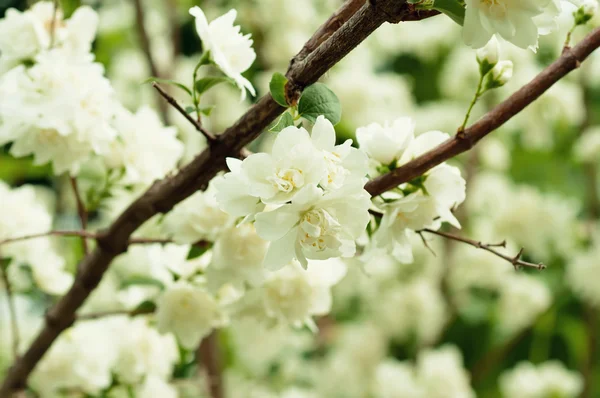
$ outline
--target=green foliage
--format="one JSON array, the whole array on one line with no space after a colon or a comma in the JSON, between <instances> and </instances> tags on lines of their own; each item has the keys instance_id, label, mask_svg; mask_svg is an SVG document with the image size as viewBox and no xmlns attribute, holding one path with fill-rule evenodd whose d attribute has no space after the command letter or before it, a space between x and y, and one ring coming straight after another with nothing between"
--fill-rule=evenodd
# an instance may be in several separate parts
<instances>
[{"instance_id":1,"label":"green foliage","mask_svg":"<svg viewBox=\"0 0 600 398\"><path fill-rule=\"evenodd\" d=\"M285 91L286 89L286 85L288 81L286 77L282 74L276 71L273 75L269 84L270 91L271 95L276 102L280 105L286 107L290 106L287 103Z\"/></svg>"},{"instance_id":2,"label":"green foliage","mask_svg":"<svg viewBox=\"0 0 600 398\"><path fill-rule=\"evenodd\" d=\"M176 81L167 79L163 79L156 77L150 77L143 82L143 84L156 82L157 83L167 84L175 86L183 90L191 96L192 94L191 90L186 86L183 84Z\"/></svg>"},{"instance_id":3,"label":"green foliage","mask_svg":"<svg viewBox=\"0 0 600 398\"><path fill-rule=\"evenodd\" d=\"M60 0L60 6L63 12L63 14L65 19L69 18L73 13L81 4L81 0Z\"/></svg>"},{"instance_id":4,"label":"green foliage","mask_svg":"<svg viewBox=\"0 0 600 398\"><path fill-rule=\"evenodd\" d=\"M322 115L330 121L334 125L338 123L341 119L342 110L340 101L333 91L328 88L324 83L315 83L305 89L298 103L298 109L299 115L314 123L318 116Z\"/></svg>"},{"instance_id":5,"label":"green foliage","mask_svg":"<svg viewBox=\"0 0 600 398\"><path fill-rule=\"evenodd\" d=\"M462 26L464 23L465 13L465 9L459 0L436 0L432 8L439 11L443 13L449 17L458 24Z\"/></svg>"},{"instance_id":6,"label":"green foliage","mask_svg":"<svg viewBox=\"0 0 600 398\"><path fill-rule=\"evenodd\" d=\"M233 84L233 80L227 77L223 76L212 76L206 77L196 80L195 85L196 94L201 95L213 87L221 83L229 82Z\"/></svg>"},{"instance_id":7,"label":"green foliage","mask_svg":"<svg viewBox=\"0 0 600 398\"><path fill-rule=\"evenodd\" d=\"M291 116L289 112L285 112L278 120L276 124L274 126L269 129L269 131L274 132L278 132L282 130L287 127L292 126L294 125L294 121L292 116Z\"/></svg>"}]
</instances>

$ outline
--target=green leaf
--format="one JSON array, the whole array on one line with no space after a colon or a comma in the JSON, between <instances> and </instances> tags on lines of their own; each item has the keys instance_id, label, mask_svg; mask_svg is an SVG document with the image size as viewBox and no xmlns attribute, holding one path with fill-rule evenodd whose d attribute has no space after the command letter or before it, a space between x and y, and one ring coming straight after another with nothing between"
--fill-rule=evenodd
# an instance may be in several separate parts
<instances>
[{"instance_id":1,"label":"green leaf","mask_svg":"<svg viewBox=\"0 0 600 398\"><path fill-rule=\"evenodd\" d=\"M142 82L142 84L150 83L154 82L159 83L173 85L185 91L191 96L192 94L191 90L186 86L184 84L171 80L158 78L156 77L151 77Z\"/></svg>"},{"instance_id":2,"label":"green leaf","mask_svg":"<svg viewBox=\"0 0 600 398\"><path fill-rule=\"evenodd\" d=\"M63 18L66 19L71 17L71 16L77 8L81 6L81 1L79 0L61 0L60 3L60 8L62 9L63 13Z\"/></svg>"},{"instance_id":3,"label":"green leaf","mask_svg":"<svg viewBox=\"0 0 600 398\"><path fill-rule=\"evenodd\" d=\"M274 132L278 132L282 130L287 127L292 126L294 125L294 121L290 113L286 112L279 118L279 119L275 125L269 129L269 131Z\"/></svg>"},{"instance_id":4,"label":"green leaf","mask_svg":"<svg viewBox=\"0 0 600 398\"><path fill-rule=\"evenodd\" d=\"M203 255L212 246L209 244L195 244L197 245L192 245L188 253L187 259L190 260L197 258Z\"/></svg>"},{"instance_id":5,"label":"green leaf","mask_svg":"<svg viewBox=\"0 0 600 398\"><path fill-rule=\"evenodd\" d=\"M192 106L186 106L185 108L185 112L189 114L191 114L195 112L197 110Z\"/></svg>"},{"instance_id":6,"label":"green leaf","mask_svg":"<svg viewBox=\"0 0 600 398\"><path fill-rule=\"evenodd\" d=\"M159 287L162 291L165 287L163 283L155 279L149 277L143 276L135 276L125 280L121 284L121 289L131 286L138 285L151 286Z\"/></svg>"},{"instance_id":7,"label":"green leaf","mask_svg":"<svg viewBox=\"0 0 600 398\"><path fill-rule=\"evenodd\" d=\"M133 312L136 313L149 313L155 311L157 307L155 303L151 301L147 300L145 301L144 301L135 308Z\"/></svg>"},{"instance_id":8,"label":"green leaf","mask_svg":"<svg viewBox=\"0 0 600 398\"><path fill-rule=\"evenodd\" d=\"M212 106L202 107L200 108L200 112L205 115L208 116L210 116L212 112L215 107L214 105L210 105Z\"/></svg>"},{"instance_id":9,"label":"green leaf","mask_svg":"<svg viewBox=\"0 0 600 398\"><path fill-rule=\"evenodd\" d=\"M311 122L315 122L318 116L322 115L335 125L340 121L342 109L340 101L333 91L331 91L324 83L315 83L305 89L298 103L298 111L300 115Z\"/></svg>"},{"instance_id":10,"label":"green leaf","mask_svg":"<svg viewBox=\"0 0 600 398\"><path fill-rule=\"evenodd\" d=\"M458 24L462 26L464 23L465 13L465 9L459 0L436 0L432 8L439 11L443 13L449 17Z\"/></svg>"},{"instance_id":11,"label":"green leaf","mask_svg":"<svg viewBox=\"0 0 600 398\"><path fill-rule=\"evenodd\" d=\"M231 78L225 77L207 77L200 79L195 82L195 88L196 92L200 95L207 91L214 86L226 82L233 82Z\"/></svg>"},{"instance_id":12,"label":"green leaf","mask_svg":"<svg viewBox=\"0 0 600 398\"><path fill-rule=\"evenodd\" d=\"M273 75L269 84L270 91L271 95L276 102L280 105L284 107L289 107L286 100L285 89L288 79L282 74L276 71Z\"/></svg>"}]
</instances>

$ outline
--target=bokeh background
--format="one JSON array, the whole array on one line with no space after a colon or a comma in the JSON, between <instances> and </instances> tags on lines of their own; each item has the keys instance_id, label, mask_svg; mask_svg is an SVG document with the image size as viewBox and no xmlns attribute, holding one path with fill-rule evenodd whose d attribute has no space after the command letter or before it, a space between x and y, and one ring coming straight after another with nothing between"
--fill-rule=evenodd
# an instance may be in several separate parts
<instances>
[{"instance_id":1,"label":"bokeh background","mask_svg":"<svg viewBox=\"0 0 600 398\"><path fill-rule=\"evenodd\" d=\"M539 398L600 397L600 352L598 345L600 290L600 206L597 171L600 152L600 52L528 108L465 155L453 160L467 180L467 201L458 210L463 235L486 242L507 241L506 253L515 254L523 247L525 260L547 265L546 271L514 270L510 264L469 246L426 236L433 253L415 236L415 262L406 266L385 258L363 265L349 260L348 274L333 290L333 313L317 321L319 333L240 322L219 334L228 397L277 397L291 386L319 397L413 397L401 388L407 369L414 369L429 385L426 397L468 397L468 388L452 385L448 372L465 372L477 397L525 397L531 383L557 384ZM336 92L343 106L343 120L336 128L340 142L353 136L357 127L409 115L416 120L418 133L437 129L453 134L461 123L477 84L478 70L474 51L462 44L460 27L443 15L424 20L383 26L322 79ZM143 0L144 24L149 38L151 54L160 76L191 84L191 74L202 48L187 9L199 4L211 19L235 7L243 32L251 33L258 58L247 75L262 96L273 72L285 72L289 61L316 29L342 2L338 0ZM97 61L102 63L121 101L133 111L145 103L161 111L160 99L149 85L140 84L153 73L142 47L134 2L122 0L84 1L100 13L100 26L94 49ZM572 19L567 11L561 18L559 31L542 38L537 54L503 44L503 58L514 61L514 76L508 85L485 95L475 108L473 121L528 81L559 56ZM67 180L52 176L49 167L34 166L29 158L14 159L5 148L0 148L0 179L13 186L32 183L53 193L57 228L73 228L78 224ZM207 128L219 133L237 119L256 98L240 102L237 89L222 84L202 99L216 108L206 122ZM186 144L185 163L205 147L205 143L180 116L168 108L166 115ZM62 239L62 251L73 267L82 252L77 239ZM29 1L1 0L0 18L8 7L27 8ZM0 369L8 365L8 342L0 343ZM6 306L0 306L0 337L7 328ZM269 147L269 134L252 143L253 150ZM581 27L573 34L576 42L591 28ZM101 214L92 208L92 221L101 224ZM47 297L37 297L41 309L52 301Z\"/></svg>"}]
</instances>

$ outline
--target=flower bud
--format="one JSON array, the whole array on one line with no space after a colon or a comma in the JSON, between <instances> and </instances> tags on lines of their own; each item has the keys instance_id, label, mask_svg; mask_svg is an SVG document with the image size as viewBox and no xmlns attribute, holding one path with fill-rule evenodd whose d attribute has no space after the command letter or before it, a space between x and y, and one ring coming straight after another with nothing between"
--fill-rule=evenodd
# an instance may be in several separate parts
<instances>
[{"instance_id":1,"label":"flower bud","mask_svg":"<svg viewBox=\"0 0 600 398\"><path fill-rule=\"evenodd\" d=\"M572 0L572 3L579 7L573 14L575 21L575 25L584 25L594 16L598 9L598 0Z\"/></svg>"},{"instance_id":2,"label":"flower bud","mask_svg":"<svg viewBox=\"0 0 600 398\"><path fill-rule=\"evenodd\" d=\"M478 50L476 54L477 61L480 66L480 73L484 76L498 63L499 59L499 54L500 50L498 41L494 35L490 40L485 46Z\"/></svg>"},{"instance_id":3,"label":"flower bud","mask_svg":"<svg viewBox=\"0 0 600 398\"><path fill-rule=\"evenodd\" d=\"M504 85L512 78L513 72L513 65L512 61L506 60L502 60L504 61L499 61L493 69L488 77L486 85L486 89L491 89L500 87Z\"/></svg>"}]
</instances>

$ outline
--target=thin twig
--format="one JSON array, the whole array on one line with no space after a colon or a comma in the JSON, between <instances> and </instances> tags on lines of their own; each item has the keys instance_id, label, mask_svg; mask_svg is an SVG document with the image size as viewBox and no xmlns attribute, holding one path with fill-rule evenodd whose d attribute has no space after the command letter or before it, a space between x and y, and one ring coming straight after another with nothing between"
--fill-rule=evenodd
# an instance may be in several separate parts
<instances>
[{"instance_id":1,"label":"thin twig","mask_svg":"<svg viewBox=\"0 0 600 398\"><path fill-rule=\"evenodd\" d=\"M75 177L69 175L70 184L76 200L77 210L80 221L81 227L83 231L87 231L88 221L88 215L79 190L77 181ZM87 255L89 254L89 248L86 237L82 237L81 241L84 253Z\"/></svg>"},{"instance_id":2,"label":"thin twig","mask_svg":"<svg viewBox=\"0 0 600 398\"><path fill-rule=\"evenodd\" d=\"M103 236L102 234L81 230L54 230L46 232L22 236L0 240L0 246L6 244L50 236L69 237L79 237L83 239L99 239ZM146 244L161 243L159 244L173 243L173 240L160 238L130 238L127 244Z\"/></svg>"},{"instance_id":3,"label":"thin twig","mask_svg":"<svg viewBox=\"0 0 600 398\"><path fill-rule=\"evenodd\" d=\"M19 358L20 335L16 308L15 304L11 285L10 281L8 277L7 271L4 266L0 262L0 271L3 282L5 286L10 322L11 326L12 342L12 346L13 354L15 361ZM2 259L1 252L0 254L0 260Z\"/></svg>"},{"instance_id":4,"label":"thin twig","mask_svg":"<svg viewBox=\"0 0 600 398\"><path fill-rule=\"evenodd\" d=\"M145 315L154 313L156 309L150 308L140 308L142 309L128 310L121 310L98 312L94 313L82 314L77 316L77 320L80 321L94 320L98 319L112 316L125 315L132 317L141 315Z\"/></svg>"},{"instance_id":5,"label":"thin twig","mask_svg":"<svg viewBox=\"0 0 600 398\"><path fill-rule=\"evenodd\" d=\"M506 248L506 241L495 244L488 244L478 241L448 233L434 230L427 228L417 232L425 232L443 237L455 241L467 244L479 249L485 250L509 262L517 269L521 267L533 268L536 269L541 270L546 268L544 264L538 262L538 264L527 262L521 259L524 249L521 248L517 255L512 257L495 250L494 248L499 247Z\"/></svg>"},{"instance_id":6,"label":"thin twig","mask_svg":"<svg viewBox=\"0 0 600 398\"><path fill-rule=\"evenodd\" d=\"M167 102L171 105L191 123L195 128L199 132L204 135L208 142L212 142L217 139L213 134L202 127L200 123L195 120L180 106L176 100L162 89L158 83L154 82L151 84Z\"/></svg>"},{"instance_id":7,"label":"thin twig","mask_svg":"<svg viewBox=\"0 0 600 398\"><path fill-rule=\"evenodd\" d=\"M49 48L51 48L54 46L55 36L55 32L57 16L59 6L58 1L59 0L54 0L53 3L53 14L50 26L50 39Z\"/></svg>"},{"instance_id":8,"label":"thin twig","mask_svg":"<svg viewBox=\"0 0 600 398\"><path fill-rule=\"evenodd\" d=\"M437 255L433 249L431 247L426 239L423 234L423 231L419 231L417 232L421 239L424 246L432 253L434 257L437 257Z\"/></svg>"},{"instance_id":9,"label":"thin twig","mask_svg":"<svg viewBox=\"0 0 600 398\"><path fill-rule=\"evenodd\" d=\"M158 69L152 54L150 39L145 27L144 15L144 11L142 3L142 0L133 0L135 10L136 24L138 34L141 46L152 76L160 78L162 75ZM159 101L159 109L163 120L166 124L168 121L168 115L166 103Z\"/></svg>"}]
</instances>

